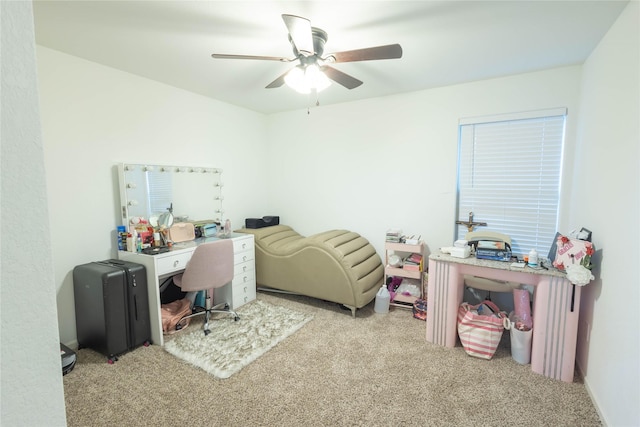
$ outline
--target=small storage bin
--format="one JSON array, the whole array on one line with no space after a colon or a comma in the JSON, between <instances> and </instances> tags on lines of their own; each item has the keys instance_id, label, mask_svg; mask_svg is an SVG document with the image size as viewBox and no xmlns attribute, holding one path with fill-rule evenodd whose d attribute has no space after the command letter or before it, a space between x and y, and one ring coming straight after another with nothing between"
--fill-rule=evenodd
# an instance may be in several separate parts
<instances>
[{"instance_id":1,"label":"small storage bin","mask_svg":"<svg viewBox=\"0 0 640 427\"><path fill-rule=\"evenodd\" d=\"M510 328L511 350L512 357L518 364L529 364L531 360L531 352L532 330L524 331L519 330L514 327Z\"/></svg>"}]
</instances>

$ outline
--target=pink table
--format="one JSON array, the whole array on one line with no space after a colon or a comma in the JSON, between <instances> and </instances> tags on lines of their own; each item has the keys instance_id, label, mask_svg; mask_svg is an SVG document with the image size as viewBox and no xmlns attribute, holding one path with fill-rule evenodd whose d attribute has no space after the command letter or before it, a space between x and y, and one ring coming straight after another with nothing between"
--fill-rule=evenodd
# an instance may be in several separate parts
<instances>
[{"instance_id":1,"label":"pink table","mask_svg":"<svg viewBox=\"0 0 640 427\"><path fill-rule=\"evenodd\" d=\"M572 382L574 376L575 358L581 287L572 285L566 278L565 274L554 269L550 270L511 267L509 262L479 260L474 257L461 259L438 253L429 256L426 338L428 342L448 347L455 347L457 340L457 310L463 299L464 284L463 275L471 275L492 279L515 282L534 286L533 309L533 329L531 363L532 370L542 375L567 382Z\"/></svg>"}]
</instances>

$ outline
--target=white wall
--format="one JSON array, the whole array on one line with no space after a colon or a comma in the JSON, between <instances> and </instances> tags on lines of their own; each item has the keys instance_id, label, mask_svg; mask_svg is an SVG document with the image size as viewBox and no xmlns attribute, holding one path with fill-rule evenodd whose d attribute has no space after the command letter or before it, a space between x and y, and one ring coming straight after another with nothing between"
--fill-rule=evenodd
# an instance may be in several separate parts
<instances>
[{"instance_id":1,"label":"white wall","mask_svg":"<svg viewBox=\"0 0 640 427\"><path fill-rule=\"evenodd\" d=\"M601 264L594 269L596 280L584 289L581 316L578 362L586 374L585 380L607 424L613 426L640 426L640 319L637 308L640 301L637 245L640 240L639 214L640 210L640 124L640 64L640 8L638 2L632 2L624 11L593 53L583 67L581 115L578 131L578 150L575 162L571 224L585 226L594 232L594 241Z\"/></svg>"},{"instance_id":2,"label":"white wall","mask_svg":"<svg viewBox=\"0 0 640 427\"><path fill-rule=\"evenodd\" d=\"M119 189L115 165L123 162L217 167L223 169L223 207L233 226L241 226L245 217L256 216L255 207L266 205L265 161L265 117L255 113L42 47L38 46L37 50L45 160L58 307L61 341L71 346L76 346L72 270L77 265L116 257L114 231L120 220L119 207Z\"/></svg>"},{"instance_id":3,"label":"white wall","mask_svg":"<svg viewBox=\"0 0 640 427\"><path fill-rule=\"evenodd\" d=\"M305 235L333 228L353 229L367 237L382 255L385 229L400 226L406 233L423 235L431 251L451 243L454 227L457 121L462 117L565 106L568 110L560 231L567 232L582 225L592 230L601 264L594 270L598 278L584 289L576 361L606 425L619 426L640 426L639 322L635 307L640 301L638 290L638 256L633 244L639 240L639 117L638 2L631 3L584 67L584 82L581 67L571 67L472 83L385 98L312 109L310 116L304 111L283 113L270 117L269 129L274 181L270 187L271 211L283 215L283 220Z\"/></svg>"},{"instance_id":4,"label":"white wall","mask_svg":"<svg viewBox=\"0 0 640 427\"><path fill-rule=\"evenodd\" d=\"M308 116L305 110L269 116L271 171L270 201L272 212L282 215L281 220L303 234L310 234L334 228L345 228L359 232L371 242L382 256L386 229L399 226L406 234L421 235L431 252L452 244L454 235L458 124L459 118L559 107L568 107L566 152L571 156L574 149L581 69L575 66L376 99L312 109ZM570 177L569 168L564 173Z\"/></svg>"},{"instance_id":5,"label":"white wall","mask_svg":"<svg viewBox=\"0 0 640 427\"><path fill-rule=\"evenodd\" d=\"M5 2L0 2L1 75L0 101L2 138L1 153L1 251L2 255L0 309L1 316L0 373L0 426L61 426L66 425L61 364L56 315L54 272L50 239L42 141L39 114L32 7L31 2Z\"/></svg>"}]
</instances>

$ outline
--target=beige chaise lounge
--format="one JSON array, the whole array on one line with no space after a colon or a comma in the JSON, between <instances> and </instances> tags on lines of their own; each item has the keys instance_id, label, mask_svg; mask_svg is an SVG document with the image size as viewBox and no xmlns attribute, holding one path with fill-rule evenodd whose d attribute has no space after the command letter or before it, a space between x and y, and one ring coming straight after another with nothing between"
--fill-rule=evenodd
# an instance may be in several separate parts
<instances>
[{"instance_id":1,"label":"beige chaise lounge","mask_svg":"<svg viewBox=\"0 0 640 427\"><path fill-rule=\"evenodd\" d=\"M256 280L259 287L304 295L341 304L351 309L354 317L358 308L362 308L374 299L383 281L383 266L380 258L372 245L359 234L345 230L332 230L306 237L299 234L290 227L284 224L256 229L241 228L238 232L254 234L256 250Z\"/></svg>"}]
</instances>

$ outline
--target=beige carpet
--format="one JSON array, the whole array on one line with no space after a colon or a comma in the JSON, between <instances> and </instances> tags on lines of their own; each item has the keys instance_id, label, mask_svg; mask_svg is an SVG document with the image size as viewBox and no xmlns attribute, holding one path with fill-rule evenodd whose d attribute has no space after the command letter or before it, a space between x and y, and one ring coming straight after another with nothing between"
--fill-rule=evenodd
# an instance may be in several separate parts
<instances>
[{"instance_id":1,"label":"beige carpet","mask_svg":"<svg viewBox=\"0 0 640 427\"><path fill-rule=\"evenodd\" d=\"M468 357L461 347L448 349L425 342L425 323L412 318L409 311L397 307L385 315L373 313L373 303L359 311L356 319L336 305L308 298L260 293L258 299L313 315L314 319L229 379L218 379L173 356L158 346L142 347L122 356L114 365L108 365L104 357L90 350L80 350L78 363L71 373L63 377L68 425L75 426L339 426L599 426L600 420L582 382L565 383L532 373L529 365L516 364L510 356L506 333L496 356L489 361Z\"/></svg>"}]
</instances>

